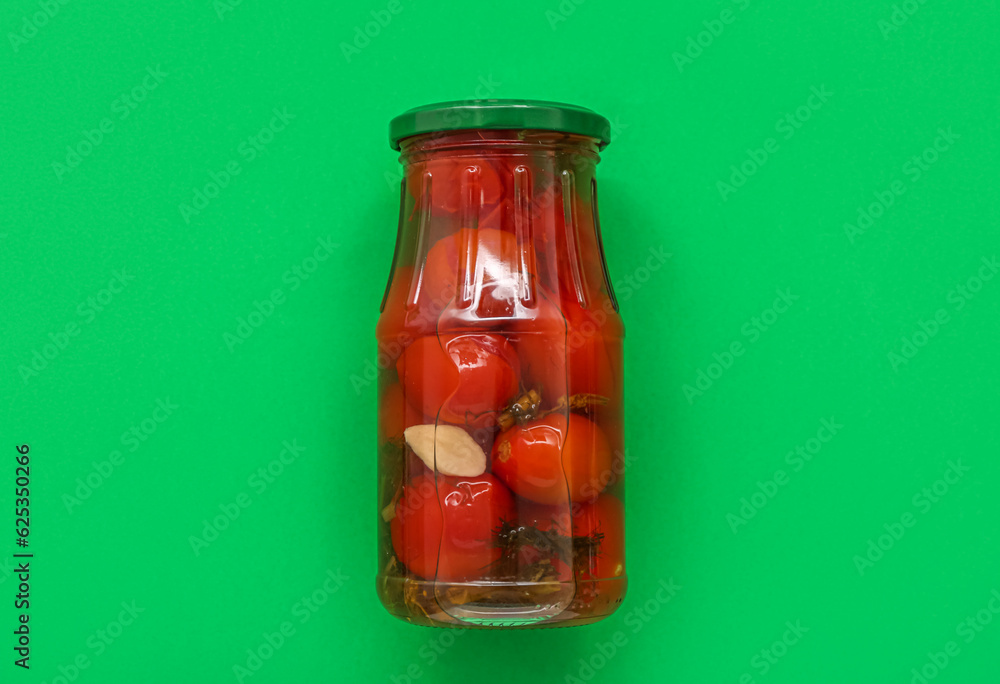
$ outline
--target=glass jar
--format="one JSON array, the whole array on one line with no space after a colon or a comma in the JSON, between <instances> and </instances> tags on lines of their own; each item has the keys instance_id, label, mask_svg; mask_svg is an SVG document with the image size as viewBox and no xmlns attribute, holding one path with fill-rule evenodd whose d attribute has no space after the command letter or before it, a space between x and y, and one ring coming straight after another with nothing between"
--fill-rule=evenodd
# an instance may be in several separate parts
<instances>
[{"instance_id":1,"label":"glass jar","mask_svg":"<svg viewBox=\"0 0 1000 684\"><path fill-rule=\"evenodd\" d=\"M393 119L389 135L404 167L397 241L377 328L379 350L378 465L378 595L389 613L414 624L463 627L540 627L588 624L612 614L625 594L623 494L622 349L623 327L604 258L598 218L595 172L599 152L608 142L608 120L585 108L521 100L487 100L423 106Z\"/></svg>"}]
</instances>

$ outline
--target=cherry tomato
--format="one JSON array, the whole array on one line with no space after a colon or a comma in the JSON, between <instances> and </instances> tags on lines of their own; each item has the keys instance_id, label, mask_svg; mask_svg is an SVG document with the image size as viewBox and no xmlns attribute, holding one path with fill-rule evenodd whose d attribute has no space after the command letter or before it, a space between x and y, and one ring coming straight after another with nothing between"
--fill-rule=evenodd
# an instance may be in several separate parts
<instances>
[{"instance_id":1,"label":"cherry tomato","mask_svg":"<svg viewBox=\"0 0 1000 684\"><path fill-rule=\"evenodd\" d=\"M585 579L600 579L615 578L624 575L624 519L622 501L611 495L604 495L593 501L573 505L572 525L574 537L581 537L593 540L594 544L577 544L578 554L583 553L583 558L577 557L577 568Z\"/></svg>"},{"instance_id":2,"label":"cherry tomato","mask_svg":"<svg viewBox=\"0 0 1000 684\"><path fill-rule=\"evenodd\" d=\"M489 574L488 566L500 558L501 549L495 542L494 532L505 521L512 522L515 514L514 500L507 488L490 474L486 473L478 477L468 478L438 476L436 484L433 475L422 475L412 480L404 489L390 524L391 539L397 557L412 572L424 578L453 582L482 579Z\"/></svg>"},{"instance_id":3,"label":"cherry tomato","mask_svg":"<svg viewBox=\"0 0 1000 684\"><path fill-rule=\"evenodd\" d=\"M479 230L488 229L493 229L511 231L513 218L511 201L500 201L479 218L478 224Z\"/></svg>"},{"instance_id":4,"label":"cherry tomato","mask_svg":"<svg viewBox=\"0 0 1000 684\"><path fill-rule=\"evenodd\" d=\"M525 266L531 263L531 246L525 246L522 254L514 234L493 228L464 228L437 241L429 250L420 272L420 309L439 313L451 304L460 309L475 307L476 315L481 318L508 318L512 316L529 274Z\"/></svg>"},{"instance_id":5,"label":"cherry tomato","mask_svg":"<svg viewBox=\"0 0 1000 684\"><path fill-rule=\"evenodd\" d=\"M401 387L396 381L385 387L380 394L378 412L378 431L380 444L393 440L402 441L405 428L425 423L426 419L421 412L414 408L406 400ZM410 476L430 472L422 460L409 449L405 449L405 471Z\"/></svg>"},{"instance_id":6,"label":"cherry tomato","mask_svg":"<svg viewBox=\"0 0 1000 684\"><path fill-rule=\"evenodd\" d=\"M594 393L611 398L615 396L620 379L620 368L616 368L616 357L605 337L607 335L617 336L617 331L610 330L621 325L618 319L604 316L605 311L587 310L574 301L562 307L567 319L567 335L568 359L570 370L570 393Z\"/></svg>"},{"instance_id":7,"label":"cherry tomato","mask_svg":"<svg viewBox=\"0 0 1000 684\"><path fill-rule=\"evenodd\" d=\"M460 334L454 335L420 337L408 346L397 362L397 371L409 402L426 416L450 423L479 426L485 424L512 399L518 388L519 367L517 357L512 347L503 337L489 334Z\"/></svg>"},{"instance_id":8,"label":"cherry tomato","mask_svg":"<svg viewBox=\"0 0 1000 684\"><path fill-rule=\"evenodd\" d=\"M581 415L570 413L568 419L565 414L555 413L522 425L516 425L501 433L495 442L492 457L492 472L502 480L519 496L544 504L565 504L569 501L584 501L595 498L605 487L612 463L612 454L606 438L596 424Z\"/></svg>"},{"instance_id":9,"label":"cherry tomato","mask_svg":"<svg viewBox=\"0 0 1000 684\"><path fill-rule=\"evenodd\" d=\"M561 331L553 332L556 327L550 323L546 325L548 332L524 335L516 342L524 375L523 384L527 389L539 389L544 400L550 405L564 395L595 394L609 399L611 406L617 407L621 391L621 350L615 347L615 328L620 323L601 311L586 310L575 300L565 300L559 305L565 322Z\"/></svg>"},{"instance_id":10,"label":"cherry tomato","mask_svg":"<svg viewBox=\"0 0 1000 684\"><path fill-rule=\"evenodd\" d=\"M491 162L479 157L430 158L427 162L411 165L407 179L407 185L419 208L425 200L428 184L430 188L430 204L432 213L456 213L471 201L470 208L476 208L480 205L494 205L504 196L504 188L500 170Z\"/></svg>"},{"instance_id":11,"label":"cherry tomato","mask_svg":"<svg viewBox=\"0 0 1000 684\"><path fill-rule=\"evenodd\" d=\"M409 303L413 278L413 266L403 265L396 268L385 297L385 302L377 324L376 335L380 342L380 352L393 353L393 344L404 343L417 336L431 334L435 331L439 309L435 309L425 298L418 298L414 304Z\"/></svg>"},{"instance_id":12,"label":"cherry tomato","mask_svg":"<svg viewBox=\"0 0 1000 684\"><path fill-rule=\"evenodd\" d=\"M532 216L541 274L546 284L564 298L577 298L577 279L591 307L603 306L607 288L604 267L604 256L597 238L597 228L589 188L579 188L569 199L568 208L564 196L564 187L557 175L543 177L534 202ZM567 218L567 208L571 214Z\"/></svg>"}]
</instances>

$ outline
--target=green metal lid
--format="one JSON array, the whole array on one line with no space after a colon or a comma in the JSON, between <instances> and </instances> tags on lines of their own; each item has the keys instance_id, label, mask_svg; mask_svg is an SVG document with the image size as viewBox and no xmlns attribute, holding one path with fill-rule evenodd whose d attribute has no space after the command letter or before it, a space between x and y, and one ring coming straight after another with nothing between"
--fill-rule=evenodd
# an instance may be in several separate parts
<instances>
[{"instance_id":1,"label":"green metal lid","mask_svg":"<svg viewBox=\"0 0 1000 684\"><path fill-rule=\"evenodd\" d=\"M399 151L401 139L415 135L444 130L485 129L528 129L551 130L588 136L598 139L602 150L610 141L610 123L606 118L589 109L573 105L545 101L510 99L482 99L436 103L411 109L392 119L389 128L391 147Z\"/></svg>"}]
</instances>

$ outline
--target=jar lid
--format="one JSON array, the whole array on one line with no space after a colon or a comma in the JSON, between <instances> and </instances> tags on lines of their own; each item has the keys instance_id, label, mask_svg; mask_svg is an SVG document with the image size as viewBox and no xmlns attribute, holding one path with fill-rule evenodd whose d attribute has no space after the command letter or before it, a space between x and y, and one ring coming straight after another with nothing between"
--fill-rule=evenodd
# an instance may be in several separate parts
<instances>
[{"instance_id":1,"label":"jar lid","mask_svg":"<svg viewBox=\"0 0 1000 684\"><path fill-rule=\"evenodd\" d=\"M592 137L599 140L599 146L602 150L610 141L610 123L606 118L589 109L573 105L546 101L514 99L481 99L436 103L413 108L392 119L389 127L390 141L393 149L400 150L400 139L416 135L443 130L486 129L527 129L550 130Z\"/></svg>"}]
</instances>

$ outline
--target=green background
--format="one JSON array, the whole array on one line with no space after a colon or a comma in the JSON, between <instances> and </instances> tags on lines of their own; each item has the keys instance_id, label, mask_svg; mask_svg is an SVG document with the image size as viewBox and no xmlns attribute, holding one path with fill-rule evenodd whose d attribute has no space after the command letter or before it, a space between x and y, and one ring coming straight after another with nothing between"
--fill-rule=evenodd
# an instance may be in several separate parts
<instances>
[{"instance_id":1,"label":"green background","mask_svg":"<svg viewBox=\"0 0 1000 684\"><path fill-rule=\"evenodd\" d=\"M893 2L774 1L450 3L410 0L356 53L342 49L387 3L158 3L10 0L0 8L0 517L1 680L5 682L225 682L285 622L288 635L246 682L563 682L568 675L599 682L911 682L918 667L940 682L995 682L1000 634L990 593L1000 588L997 342L1000 282L984 264L998 254L998 3L911 1L894 16ZM562 100L594 108L616 124L599 171L606 251L626 322L629 594L617 615L593 627L546 631L452 634L402 624L385 614L375 598L375 463L374 328L395 236L399 170L386 136L388 119L413 105L482 96ZM13 667L14 444L31 446L31 671ZM240 172L194 214L181 209L233 163ZM282 295L247 338L227 338L278 288ZM211 520L236 507L240 514L204 546L191 543ZM861 233L848 228L878 194L893 200ZM732 193L721 186L743 162L754 172ZM650 248L672 253L663 269L643 272ZM825 418L843 426L817 450L815 439ZM798 298L781 314L768 313L780 289ZM743 502L765 505L733 530ZM107 130L90 150L85 143L103 121ZM280 461L284 441L304 450ZM253 477L268 466L281 474L267 481ZM626 278L646 279L625 297ZM793 453L813 446L808 463Z\"/></svg>"}]
</instances>

